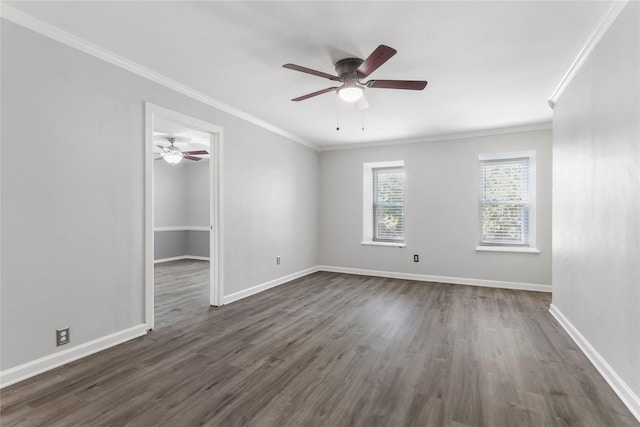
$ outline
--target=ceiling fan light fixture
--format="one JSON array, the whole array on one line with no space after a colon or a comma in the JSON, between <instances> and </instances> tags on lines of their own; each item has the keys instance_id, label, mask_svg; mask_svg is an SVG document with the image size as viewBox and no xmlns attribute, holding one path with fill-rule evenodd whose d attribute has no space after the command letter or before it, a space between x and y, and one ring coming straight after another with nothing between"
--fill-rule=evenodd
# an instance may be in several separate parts
<instances>
[{"instance_id":1,"label":"ceiling fan light fixture","mask_svg":"<svg viewBox=\"0 0 640 427\"><path fill-rule=\"evenodd\" d=\"M358 86L353 86L345 86L339 89L338 90L338 94L343 101L351 102L355 102L362 98L364 94L364 89Z\"/></svg>"},{"instance_id":2,"label":"ceiling fan light fixture","mask_svg":"<svg viewBox=\"0 0 640 427\"><path fill-rule=\"evenodd\" d=\"M171 164L175 164L179 163L182 159L183 157L183 153L179 151L175 150L176 151L171 151L163 155L163 159L168 163Z\"/></svg>"}]
</instances>

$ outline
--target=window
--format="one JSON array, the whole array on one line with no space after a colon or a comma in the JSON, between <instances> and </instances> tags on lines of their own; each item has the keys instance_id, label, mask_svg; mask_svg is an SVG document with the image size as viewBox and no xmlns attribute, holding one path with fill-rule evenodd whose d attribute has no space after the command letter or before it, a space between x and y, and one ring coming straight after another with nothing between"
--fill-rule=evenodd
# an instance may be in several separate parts
<instances>
[{"instance_id":1,"label":"window","mask_svg":"<svg viewBox=\"0 0 640 427\"><path fill-rule=\"evenodd\" d=\"M404 209L403 205L404 193L403 189L404 179L404 168L391 167L387 168L373 168L373 241L379 241L404 242Z\"/></svg>"},{"instance_id":2,"label":"window","mask_svg":"<svg viewBox=\"0 0 640 427\"><path fill-rule=\"evenodd\" d=\"M506 250L538 252L529 248L535 248L535 152L512 153L483 155L479 156L479 243L478 250Z\"/></svg>"},{"instance_id":3,"label":"window","mask_svg":"<svg viewBox=\"0 0 640 427\"><path fill-rule=\"evenodd\" d=\"M365 163L364 168L363 191L363 244L368 244L386 246L404 246L404 180L405 174L403 161L393 161L391 162Z\"/></svg>"}]
</instances>

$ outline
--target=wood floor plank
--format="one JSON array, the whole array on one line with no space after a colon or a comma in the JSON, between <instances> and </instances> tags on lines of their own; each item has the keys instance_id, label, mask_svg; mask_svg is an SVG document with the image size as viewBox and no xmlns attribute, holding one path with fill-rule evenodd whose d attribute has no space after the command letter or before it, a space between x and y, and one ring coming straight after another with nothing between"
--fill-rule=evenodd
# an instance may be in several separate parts
<instances>
[{"instance_id":1,"label":"wood floor plank","mask_svg":"<svg viewBox=\"0 0 640 427\"><path fill-rule=\"evenodd\" d=\"M208 262L185 260L156 265L156 329L147 335L6 388L0 391L0 424L4 426L247 426L264 427L487 426L491 427L544 426L640 426L548 311L549 294L319 272L223 307L208 307Z\"/></svg>"}]
</instances>

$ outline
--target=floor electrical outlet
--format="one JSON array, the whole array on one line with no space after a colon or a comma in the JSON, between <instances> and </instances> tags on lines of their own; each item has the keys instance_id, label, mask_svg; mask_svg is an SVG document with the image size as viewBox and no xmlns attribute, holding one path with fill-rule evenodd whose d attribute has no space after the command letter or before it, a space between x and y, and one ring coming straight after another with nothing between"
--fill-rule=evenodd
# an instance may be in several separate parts
<instances>
[{"instance_id":1,"label":"floor electrical outlet","mask_svg":"<svg viewBox=\"0 0 640 427\"><path fill-rule=\"evenodd\" d=\"M70 329L68 326L67 328L59 329L56 330L56 340L57 346L68 344L70 340Z\"/></svg>"},{"instance_id":2,"label":"floor electrical outlet","mask_svg":"<svg viewBox=\"0 0 640 427\"><path fill-rule=\"evenodd\" d=\"M414 254L413 257L413 261L415 262L419 262L419 256L418 254Z\"/></svg>"},{"instance_id":3,"label":"floor electrical outlet","mask_svg":"<svg viewBox=\"0 0 640 427\"><path fill-rule=\"evenodd\" d=\"M280 265L280 256L277 256L276 259L276 264L279 265Z\"/></svg>"}]
</instances>

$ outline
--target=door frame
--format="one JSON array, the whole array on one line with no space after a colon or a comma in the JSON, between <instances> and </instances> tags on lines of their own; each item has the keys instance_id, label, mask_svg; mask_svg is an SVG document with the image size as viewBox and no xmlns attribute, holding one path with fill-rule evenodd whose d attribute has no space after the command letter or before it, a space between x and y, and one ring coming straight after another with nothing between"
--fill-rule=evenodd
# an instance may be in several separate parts
<instances>
[{"instance_id":1,"label":"door frame","mask_svg":"<svg viewBox=\"0 0 640 427\"><path fill-rule=\"evenodd\" d=\"M147 331L153 329L154 325L154 195L154 177L153 173L154 163L153 149L154 145L153 140L154 118L159 117L173 121L190 128L210 134L210 154L209 169L210 189L209 194L210 210L210 258L209 303L213 306L223 306L224 287L223 278L223 211L222 207L223 193L223 128L219 126L145 101L145 141L144 148L145 172L144 176L145 222L144 230L145 234L144 263L144 314Z\"/></svg>"}]
</instances>

